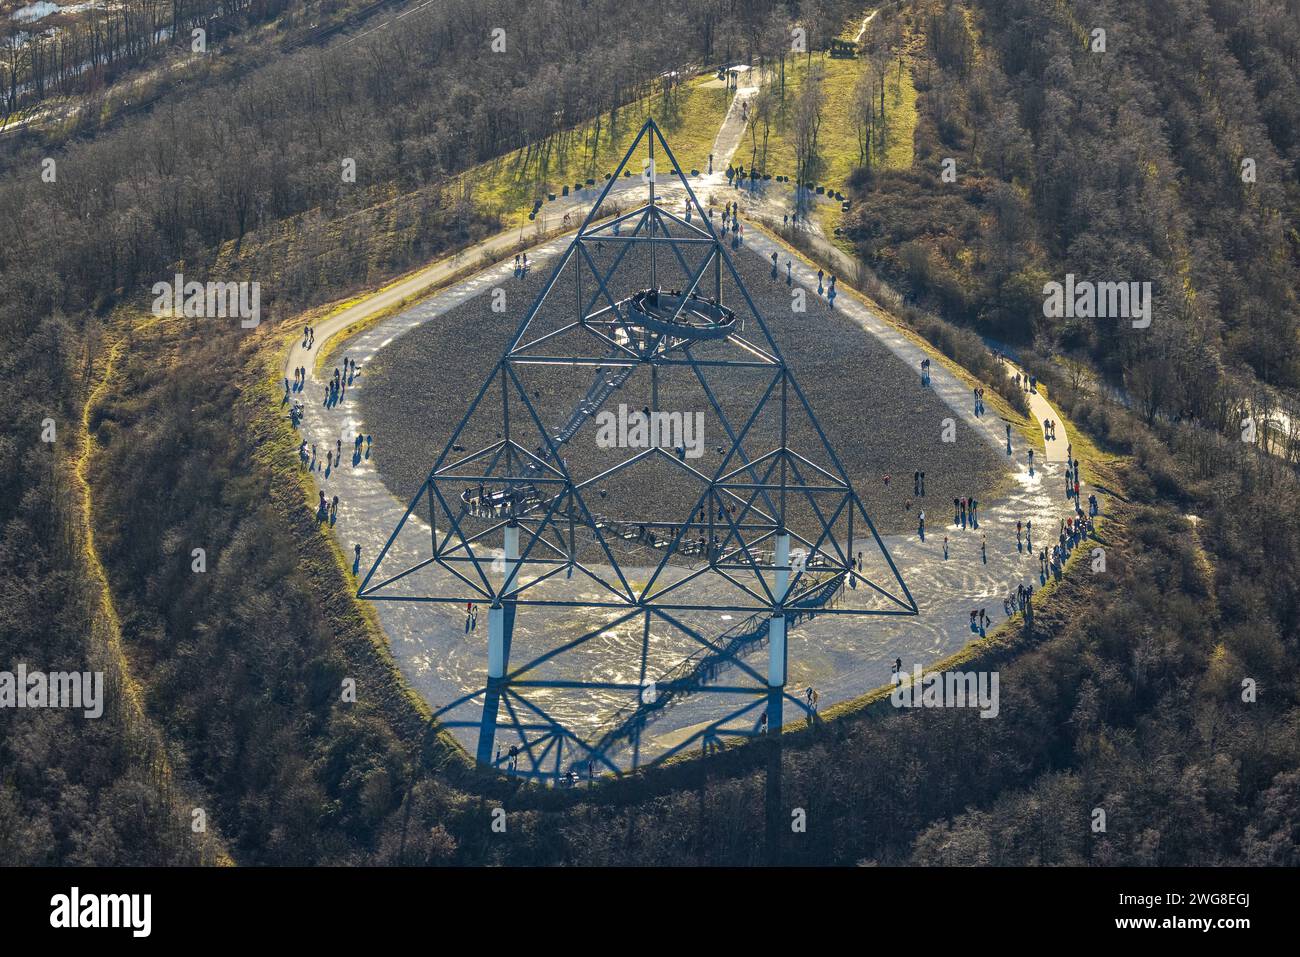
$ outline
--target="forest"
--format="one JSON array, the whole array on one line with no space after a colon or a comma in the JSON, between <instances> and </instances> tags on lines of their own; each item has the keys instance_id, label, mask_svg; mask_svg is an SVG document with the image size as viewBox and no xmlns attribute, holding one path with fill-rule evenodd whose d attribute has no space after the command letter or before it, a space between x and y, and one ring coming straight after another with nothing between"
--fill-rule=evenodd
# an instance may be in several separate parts
<instances>
[{"instance_id":1,"label":"forest","mask_svg":"<svg viewBox=\"0 0 1300 957\"><path fill-rule=\"evenodd\" d=\"M11 396L0 439L9 467L0 476L0 651L7 660L106 670L117 702L98 723L51 711L0 734L0 864L1105 864L1300 864L1300 494L1295 453L1268 456L1239 437L1244 414L1297 407L1300 252L1300 8L1295 0L908 0L892 10L918 92L914 163L904 170L859 159L843 236L877 278L902 293L908 321L978 365L974 335L1015 350L1090 444L1117 509L1106 527L1109 574L1068 576L1030 625L1005 632L973 654L1001 671L1001 719L943 710L899 714L870 706L804 731L574 792L549 791L475 772L439 734L400 683L325 536L307 514L271 375L290 329L330 305L494 232L500 223L468 202L461 174L516 148L555 141L598 116L611 125L637 97L663 95L662 72L783 57L773 26L809 22L820 46L862 9L842 1L651 0L636 12L674 30L639 30L614 0L437 0L428 10L353 42L290 51L238 74L214 68L99 129L24 129L0 141L0 370ZM261 279L263 323L257 330L154 319L146 311L150 285L178 267ZM1150 328L1045 317L1042 288L1070 273L1100 281L1151 281L1156 296ZM511 39L506 56L485 57L480 40L499 24ZM350 708L335 695L341 676L356 676L366 693ZM512 821L506 836L491 833L487 808L501 805ZM209 575L189 574L196 542L213 558ZM808 833L790 834L788 807L808 810ZM1107 809L1107 833L1088 827L1095 807ZM956 159L957 182L942 181L942 159ZM355 184L338 175L344 158L356 160ZM1242 700L1242 677L1256 681L1258 700ZM897 68L899 45L875 69Z\"/></svg>"},{"instance_id":2,"label":"forest","mask_svg":"<svg viewBox=\"0 0 1300 957\"><path fill-rule=\"evenodd\" d=\"M1297 352L1300 172L1297 5L1177 1L1059 4L1042 0L1006 2L914 6L910 24L925 40L915 68L922 104L917 136L918 163L910 170L861 171L862 194L848 231L861 257L923 304L997 341L1029 345L1085 363L1145 419L1190 420L1233 435L1245 413L1293 406L1300 370ZM1098 281L1151 281L1159 320L1143 330L1117 320L1046 319L1042 287L1069 274ZM956 182L941 181L944 158L956 161ZM1105 30L1104 50L1096 50L1098 29Z\"/></svg>"}]
</instances>

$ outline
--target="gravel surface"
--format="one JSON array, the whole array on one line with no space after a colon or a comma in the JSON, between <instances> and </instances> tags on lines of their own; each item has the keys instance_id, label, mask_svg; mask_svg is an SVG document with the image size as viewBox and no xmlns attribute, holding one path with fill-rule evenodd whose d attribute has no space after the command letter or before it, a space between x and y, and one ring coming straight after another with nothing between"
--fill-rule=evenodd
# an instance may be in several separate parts
<instances>
[{"instance_id":1,"label":"gravel surface","mask_svg":"<svg viewBox=\"0 0 1300 957\"><path fill-rule=\"evenodd\" d=\"M794 313L782 257L775 280L771 263L742 248L731 252L735 266L863 503L882 533L915 531L918 507L927 508L927 522L936 528L950 520L953 497L987 498L1005 468L992 448L957 418L955 443L940 439L951 410L919 381L920 375L809 289L805 313ZM374 439L376 463L385 485L404 503L415 493L550 274L554 263L533 261L528 274L505 284L506 311L494 313L490 291L386 345L363 371L360 413ZM651 517L684 520L693 513L702 485L668 457L649 457L621 474L597 484L586 500L589 508L626 521L644 521ZM702 455L684 460L691 468L712 476L723 460L717 448L731 445L722 423L690 368L662 368L658 374L658 409L685 415L703 414ZM547 428L561 425L594 380L595 369L527 364L515 368ZM773 377L771 369L706 371L723 412L735 431L741 430ZM574 476L591 477L636 453L636 449L598 447L596 422L589 420L565 446L566 465ZM790 447L817 465L834 471L830 457L791 391L787 422ZM500 438L502 402L498 387L458 442L471 452ZM619 298L649 285L650 255L640 246L625 257L609 291ZM743 440L751 461L780 444L779 402L772 401ZM642 365L601 407L616 412L621 402L631 413L651 405L651 373ZM568 321L575 310L575 281L567 273L554 290L535 328L540 333ZM596 339L581 331L560 336L537 349L535 354L600 356L605 353ZM744 337L765 348L762 334L733 282L726 278L722 298L744 322ZM512 436L527 448L540 446L538 429L511 397ZM680 264L661 247L655 260L661 288L687 286ZM696 348L696 357L752 358L731 346L710 343ZM612 241L592 254L601 267L612 261L618 247ZM812 515L805 500L788 519L796 530ZM925 499L913 496L916 470L925 471ZM582 279L583 295L589 298L598 287L587 272ZM713 293L712 269L701 291ZM818 495L818 506L824 510L831 496Z\"/></svg>"}]
</instances>

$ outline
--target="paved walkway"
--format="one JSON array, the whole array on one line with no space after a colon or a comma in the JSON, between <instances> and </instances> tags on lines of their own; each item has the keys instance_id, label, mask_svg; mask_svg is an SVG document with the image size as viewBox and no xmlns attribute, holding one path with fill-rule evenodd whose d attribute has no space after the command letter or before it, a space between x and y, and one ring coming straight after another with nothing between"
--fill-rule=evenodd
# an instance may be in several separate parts
<instances>
[{"instance_id":1,"label":"paved walkway","mask_svg":"<svg viewBox=\"0 0 1300 957\"><path fill-rule=\"evenodd\" d=\"M1025 390L1022 384L1022 389L1032 415L1038 421L1045 446L1043 457L1044 461L1066 463L1068 459L1067 451L1069 444L1065 426L1061 425L1059 415L1042 394L1035 388L1031 391ZM1019 376L1023 383L1029 374L1006 358L1003 362L1008 378ZM1042 429L1043 423L1048 421L1056 422L1057 426L1051 435Z\"/></svg>"}]
</instances>

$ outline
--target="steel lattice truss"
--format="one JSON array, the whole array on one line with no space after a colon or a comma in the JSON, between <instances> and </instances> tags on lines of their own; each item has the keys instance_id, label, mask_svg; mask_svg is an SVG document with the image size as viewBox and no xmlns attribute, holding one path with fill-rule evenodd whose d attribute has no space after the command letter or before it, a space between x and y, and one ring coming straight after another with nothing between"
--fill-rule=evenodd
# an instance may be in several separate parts
<instances>
[{"instance_id":1,"label":"steel lattice truss","mask_svg":"<svg viewBox=\"0 0 1300 957\"><path fill-rule=\"evenodd\" d=\"M480 604L499 612L507 660L516 617L541 608L601 609L606 619L644 622L648 645L651 626L676 628L698 642L702 653L687 660L659 695L710 681L713 657L738 656L749 633L760 644L766 620L782 614L794 625L807 610L834 615L916 615L917 607L737 270L709 212L701 206L653 119L640 131L480 388L358 590L359 598L380 601ZM620 449L593 466L587 459L600 417L639 387L647 413L673 409L698 416L713 437L707 468L667 441ZM594 637L596 628L507 671L481 693L519 713L537 712L519 727L546 727L545 738L566 736L519 695L533 667ZM614 738L633 738L658 701L620 715L602 742L577 742L570 754L601 758ZM626 169L647 184L646 204L611 216L603 206ZM748 632L719 637L698 624L703 612L750 614L755 624ZM559 366L573 392L547 409L533 375L555 376ZM656 176L680 186L686 197L671 210L656 193ZM491 756L491 736L478 752L485 761ZM657 156L672 173L656 172Z\"/></svg>"}]
</instances>

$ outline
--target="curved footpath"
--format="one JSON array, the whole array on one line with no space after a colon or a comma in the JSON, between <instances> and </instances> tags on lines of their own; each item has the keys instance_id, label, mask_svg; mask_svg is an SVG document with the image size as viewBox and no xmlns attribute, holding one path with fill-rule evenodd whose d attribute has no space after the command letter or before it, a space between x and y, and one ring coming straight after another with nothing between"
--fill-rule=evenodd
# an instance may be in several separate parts
<instances>
[{"instance_id":1,"label":"curved footpath","mask_svg":"<svg viewBox=\"0 0 1300 957\"><path fill-rule=\"evenodd\" d=\"M895 657L907 668L945 658L979 636L970 629L970 611L984 608L996 627L1004 618L1002 599L1021 583L1041 587L1037 550L1055 541L1061 520L1073 514L1073 502L1065 497L1064 425L1031 471L1021 435L1014 433L1008 450L1007 423L993 413L976 416L970 388L936 361L930 385L952 410L1005 457L1013 479L1009 493L981 505L979 531L952 525L951 503L919 500L927 512L927 533L884 537L921 610L918 618L848 620L827 615L799 625L791 634L788 694L800 700L804 686L817 688L822 709L888 684ZM391 341L489 289L510 284L519 231L510 229L453 258L438 262L317 323L314 347L303 349L300 334L286 360L286 378L300 365L309 371L306 388L293 396L305 404L300 436L318 449L312 476L327 498L340 498L334 533L348 556L361 545L359 572L363 575L406 510L384 486L373 459L383 454L382 440L353 457L355 436L367 434L356 407L356 390L365 387L368 362ZM375 603L394 655L410 684L426 697L471 754L476 750L486 676L486 622L469 634L460 627L463 611L417 603ZM725 701L708 693L695 694L658 713L636 744L599 757L597 767L620 770L732 733L754 733L765 702L753 668L742 661L729 670L723 682L741 695ZM593 701L560 689L507 703L495 737L500 749L533 747L541 737L550 741L541 758L518 772L553 779L591 758L586 745L600 736ZM918 373L921 359L933 356L855 296L844 293L834 304ZM425 300L336 343L331 339L351 326L446 280L483 254L503 255L504 261L434 293ZM742 249L731 254L792 259L793 279L816 296L816 271L757 229L750 229ZM361 370L336 408L323 406L325 383L345 353ZM534 269L544 269L571 241L564 235L527 250ZM718 139L733 150L743 126L734 103ZM1029 518L1037 531L1033 550L1017 546L1016 521ZM1027 395L1035 419L1060 418L1040 394ZM691 184L705 203L708 189L727 188L720 172ZM337 349L340 359L317 377L314 368L318 352ZM345 449L343 467L325 468L326 450ZM595 190L570 198L569 207L584 210L595 200ZM623 662L591 659L586 664L617 673ZM797 708L785 708L786 722L803 720ZM860 489L872 478L850 476Z\"/></svg>"}]
</instances>

